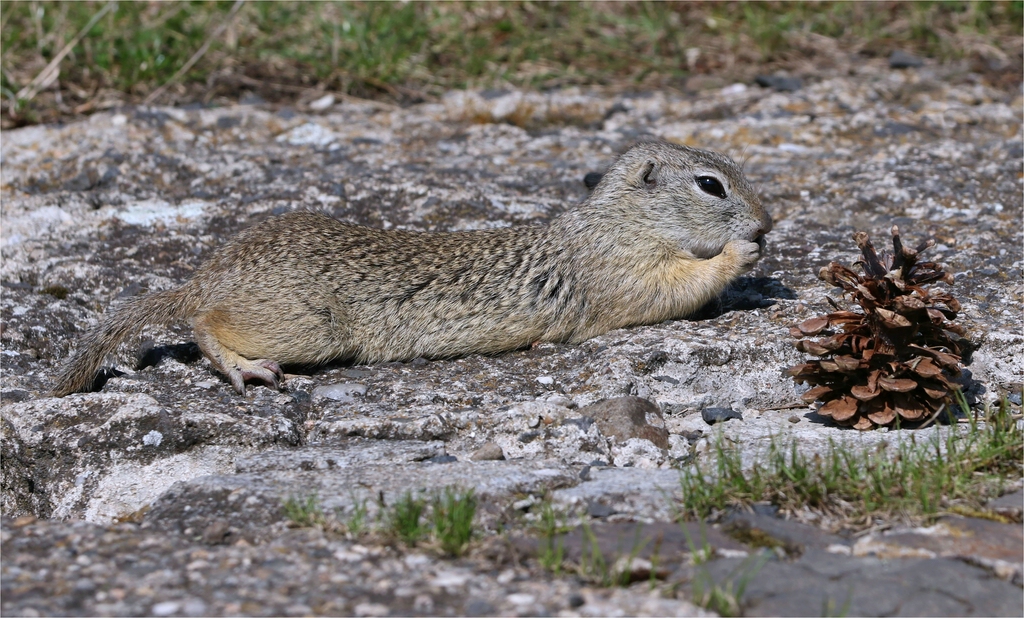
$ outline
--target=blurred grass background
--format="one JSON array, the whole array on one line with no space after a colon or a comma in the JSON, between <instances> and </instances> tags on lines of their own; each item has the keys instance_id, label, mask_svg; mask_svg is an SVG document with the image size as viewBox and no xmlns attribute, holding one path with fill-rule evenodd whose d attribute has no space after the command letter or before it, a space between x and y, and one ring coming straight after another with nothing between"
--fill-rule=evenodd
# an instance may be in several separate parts
<instances>
[{"instance_id":1,"label":"blurred grass background","mask_svg":"<svg viewBox=\"0 0 1024 618\"><path fill-rule=\"evenodd\" d=\"M637 90L659 88L694 89L781 70L803 75L902 50L944 62L961 62L999 87L1014 88L1021 83L1023 2L767 2L745 3L693 2L232 2L45 2L24 0L0 4L0 85L4 127L61 120L120 105L147 102L163 104L226 103L247 99L289 104L327 92L404 104L433 99L448 89L520 87L545 89L574 85L598 85ZM63 50L63 59L44 71Z\"/></svg>"}]
</instances>

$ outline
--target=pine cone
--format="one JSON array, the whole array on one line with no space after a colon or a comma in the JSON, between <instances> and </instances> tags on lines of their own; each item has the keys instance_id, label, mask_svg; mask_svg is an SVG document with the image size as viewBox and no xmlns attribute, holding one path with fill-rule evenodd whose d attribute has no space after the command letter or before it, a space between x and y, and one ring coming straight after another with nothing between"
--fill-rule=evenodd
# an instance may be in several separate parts
<instances>
[{"instance_id":1,"label":"pine cone","mask_svg":"<svg viewBox=\"0 0 1024 618\"><path fill-rule=\"evenodd\" d=\"M933 282L953 283L953 277L935 262L918 262L920 253L935 244L931 239L913 250L903 246L897 226L891 229L894 254L878 256L865 232L856 232L853 237L864 257L856 262L864 272L863 276L834 261L819 271L819 279L842 289L863 309L863 313L841 310L832 298L827 298L837 311L810 319L791 329L791 335L801 338L795 345L799 350L821 358L788 368L787 372L796 382L814 385L801 396L807 402L822 401L818 414L832 418L836 423L864 430L900 421L922 421L939 411L960 387L952 380L961 374L961 355L967 344L963 327L953 323L961 304L950 293L925 287ZM816 335L828 335L824 340L802 338Z\"/></svg>"}]
</instances>

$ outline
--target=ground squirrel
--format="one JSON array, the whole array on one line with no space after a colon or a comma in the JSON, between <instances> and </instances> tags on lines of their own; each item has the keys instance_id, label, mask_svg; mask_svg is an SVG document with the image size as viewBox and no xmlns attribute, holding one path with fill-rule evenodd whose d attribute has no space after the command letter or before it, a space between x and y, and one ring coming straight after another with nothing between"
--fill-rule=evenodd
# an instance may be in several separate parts
<instances>
[{"instance_id":1,"label":"ground squirrel","mask_svg":"<svg viewBox=\"0 0 1024 618\"><path fill-rule=\"evenodd\" d=\"M365 363L510 351L541 341L577 343L616 328L687 316L718 295L735 278L749 271L759 259L773 222L739 168L728 156L654 141L635 145L618 159L594 187L589 197L545 226L527 226L478 231L431 233L381 230L347 224L315 212L294 212L274 217L240 233L212 255L183 286L127 300L86 336L58 379L53 394L61 396L91 387L105 357L146 324L191 320L199 348L242 395L247 380L260 380L276 388L284 377L279 364L313 365L336 359Z\"/></svg>"}]
</instances>

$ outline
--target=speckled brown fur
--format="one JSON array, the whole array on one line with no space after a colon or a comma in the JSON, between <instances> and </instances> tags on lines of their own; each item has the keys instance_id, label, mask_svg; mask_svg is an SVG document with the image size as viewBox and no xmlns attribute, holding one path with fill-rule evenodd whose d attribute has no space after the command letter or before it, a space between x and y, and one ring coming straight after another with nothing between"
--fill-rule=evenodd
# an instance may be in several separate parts
<instances>
[{"instance_id":1,"label":"speckled brown fur","mask_svg":"<svg viewBox=\"0 0 1024 618\"><path fill-rule=\"evenodd\" d=\"M241 394L249 378L277 386L283 376L278 364L314 364L338 358L367 363L423 357L438 358L513 350L538 341L579 342L618 327L654 323L692 313L757 263L773 222L736 164L722 154L653 142L638 144L621 156L596 186L589 198L545 227L521 227L473 232L425 233L380 230L346 224L316 212L296 212L276 217L242 232L220 249L182 287L130 300L113 311L106 321L87 335L57 381L53 394L61 396L89 387L106 356L145 324L191 319L200 348Z\"/></svg>"}]
</instances>

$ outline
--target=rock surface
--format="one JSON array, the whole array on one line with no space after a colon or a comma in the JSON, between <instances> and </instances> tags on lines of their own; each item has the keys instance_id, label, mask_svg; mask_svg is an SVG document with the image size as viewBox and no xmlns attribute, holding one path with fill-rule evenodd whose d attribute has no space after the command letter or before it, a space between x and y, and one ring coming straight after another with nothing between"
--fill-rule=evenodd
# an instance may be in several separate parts
<instances>
[{"instance_id":1,"label":"rock surface","mask_svg":"<svg viewBox=\"0 0 1024 618\"><path fill-rule=\"evenodd\" d=\"M868 231L880 245L894 223L907 239L937 238L931 257L957 273L953 292L965 306L961 320L979 345L970 368L971 396L989 400L1020 385L1024 372L1022 301L1022 93L993 90L956 68L927 66L892 72L881 59L846 76L805 79L798 89L735 85L691 97L573 91L546 93L452 93L440 103L398 109L376 104L326 103L315 116L246 106L212 109L135 108L92 116L87 122L6 131L1 149L3 210L0 315L2 492L3 522L3 612L106 614L297 614L698 614L682 561L676 560L679 599L652 596L643 582L620 589L598 589L525 566L491 535L461 561L287 527L282 503L309 495L343 516L451 485L473 488L481 499L481 524L488 534L524 527L543 498L607 527L638 522L657 527L672 518L680 466L714 454L707 446L719 435L744 446L748 461L775 436L793 436L808 453L834 442L852 448L907 438L908 430L859 433L830 426L802 404L784 368L801 360L788 335L788 326L829 309L817 270L829 261L855 261L854 230ZM282 392L256 386L242 399L201 357L186 326L154 327L122 349L100 391L56 399L46 396L54 374L80 334L121 298L178 285L228 236L273 214L314 207L347 221L388 229L457 230L543 223L585 197L584 175L602 170L632 141L652 137L723 151L741 160L776 220L765 257L754 271L694 318L608 333L577 346L547 344L499 356L361 366L335 365L288 374ZM911 531L807 548L760 571L747 591L748 613L820 613L824 603L850 600L851 614L1020 614L1020 556L989 553L990 539L1020 544L1019 532L981 527L974 546L931 532ZM934 573L934 581L906 576L921 594L895 606L873 590L906 574ZM725 577L757 547L725 540L711 572ZM710 427L700 415L711 408L731 409L743 416ZM933 593L959 578L975 587L932 603ZM945 428L916 431L919 440Z\"/></svg>"}]
</instances>

